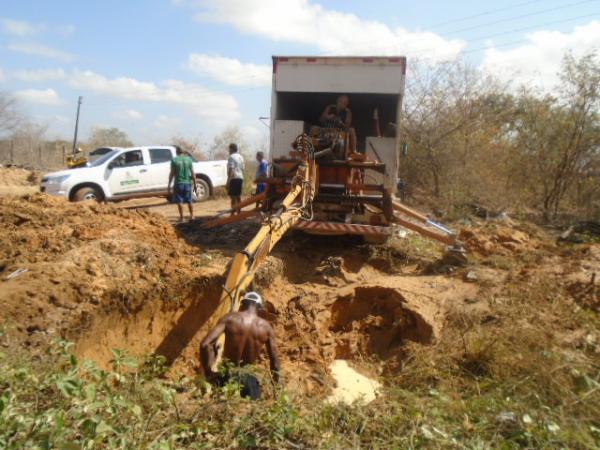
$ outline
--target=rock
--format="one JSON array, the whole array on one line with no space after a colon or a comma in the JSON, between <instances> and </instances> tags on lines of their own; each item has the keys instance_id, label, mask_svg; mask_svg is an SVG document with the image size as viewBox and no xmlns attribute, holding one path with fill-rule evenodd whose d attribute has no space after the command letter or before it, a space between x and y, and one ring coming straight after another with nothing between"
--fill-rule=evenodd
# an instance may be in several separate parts
<instances>
[{"instance_id":1,"label":"rock","mask_svg":"<svg viewBox=\"0 0 600 450\"><path fill-rule=\"evenodd\" d=\"M507 411L503 411L496 416L496 422L500 425L506 428L511 428L518 424L517 416L512 412Z\"/></svg>"},{"instance_id":2,"label":"rock","mask_svg":"<svg viewBox=\"0 0 600 450\"><path fill-rule=\"evenodd\" d=\"M479 278L476 272L472 271L468 271L464 276L464 280L468 282L476 282L480 279Z\"/></svg>"}]
</instances>

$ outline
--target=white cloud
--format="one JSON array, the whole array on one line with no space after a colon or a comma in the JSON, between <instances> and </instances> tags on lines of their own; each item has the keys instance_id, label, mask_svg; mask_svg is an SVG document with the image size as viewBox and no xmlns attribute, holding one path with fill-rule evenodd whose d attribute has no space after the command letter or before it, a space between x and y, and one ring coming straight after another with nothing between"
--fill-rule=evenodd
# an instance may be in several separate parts
<instances>
[{"instance_id":1,"label":"white cloud","mask_svg":"<svg viewBox=\"0 0 600 450\"><path fill-rule=\"evenodd\" d=\"M0 69L0 82L4 80L5 78L5 74L3 70L2 69L1 67Z\"/></svg>"},{"instance_id":2,"label":"white cloud","mask_svg":"<svg viewBox=\"0 0 600 450\"><path fill-rule=\"evenodd\" d=\"M243 63L237 59L214 55L191 53L188 58L188 67L194 72L202 76L207 76L223 83L238 86L269 86L272 78L271 66L248 63Z\"/></svg>"},{"instance_id":3,"label":"white cloud","mask_svg":"<svg viewBox=\"0 0 600 450\"><path fill-rule=\"evenodd\" d=\"M66 38L72 36L77 30L76 26L74 25L64 25L66 26L61 26L57 27L56 31L62 36Z\"/></svg>"},{"instance_id":4,"label":"white cloud","mask_svg":"<svg viewBox=\"0 0 600 450\"><path fill-rule=\"evenodd\" d=\"M55 115L51 117L51 120L62 123L70 123L72 119L62 115Z\"/></svg>"},{"instance_id":5,"label":"white cloud","mask_svg":"<svg viewBox=\"0 0 600 450\"><path fill-rule=\"evenodd\" d=\"M152 125L157 128L164 129L168 129L172 130L178 127L181 123L181 119L165 115L159 115Z\"/></svg>"},{"instance_id":6,"label":"white cloud","mask_svg":"<svg viewBox=\"0 0 600 450\"><path fill-rule=\"evenodd\" d=\"M251 125L245 125L240 127L240 131L242 135L246 138L251 145L255 146L263 143L266 139L268 134L268 128L262 125L257 126Z\"/></svg>"},{"instance_id":7,"label":"white cloud","mask_svg":"<svg viewBox=\"0 0 600 450\"><path fill-rule=\"evenodd\" d=\"M230 24L241 32L265 37L277 41L286 41L313 45L326 54L375 54L417 56L426 50L428 57L446 59L456 54L465 47L466 43L458 39L446 39L434 33L425 31L411 31L402 27L392 28L380 21L363 19L354 14L328 9L309 0L204 0L199 2L201 11L196 15L196 19L203 22ZM198 2L192 2L195 6Z\"/></svg>"},{"instance_id":8,"label":"white cloud","mask_svg":"<svg viewBox=\"0 0 600 450\"><path fill-rule=\"evenodd\" d=\"M22 42L20 43L10 43L7 48L12 51L41 57L66 61L72 61L75 56L67 52L37 43L29 42Z\"/></svg>"},{"instance_id":9,"label":"white cloud","mask_svg":"<svg viewBox=\"0 0 600 450\"><path fill-rule=\"evenodd\" d=\"M190 107L200 117L216 121L229 121L237 119L240 115L237 101L231 95L209 90L197 84L184 82L176 80L167 80L159 84L137 80L133 78L125 77L110 79L90 71L75 71L69 80L71 86L81 89L87 89L100 94L131 100L172 103Z\"/></svg>"},{"instance_id":10,"label":"white cloud","mask_svg":"<svg viewBox=\"0 0 600 450\"><path fill-rule=\"evenodd\" d=\"M481 67L485 71L508 81L512 81L515 87L522 84L533 85L544 90L551 90L559 81L558 74L565 51L572 51L576 58L600 47L600 21L593 21L588 24L574 27L573 32L567 33L552 31L538 31L527 34L526 38L528 42L522 45L509 49L504 50L496 48L486 50Z\"/></svg>"},{"instance_id":11,"label":"white cloud","mask_svg":"<svg viewBox=\"0 0 600 450\"><path fill-rule=\"evenodd\" d=\"M26 21L23 21L6 18L0 18L0 26L4 33L13 35L19 37L24 37L33 35L45 30L45 25L36 25Z\"/></svg>"},{"instance_id":12,"label":"white cloud","mask_svg":"<svg viewBox=\"0 0 600 450\"><path fill-rule=\"evenodd\" d=\"M139 120L143 118L143 114L137 110L129 109L128 110L115 112L111 115L115 118L120 119L122 119Z\"/></svg>"},{"instance_id":13,"label":"white cloud","mask_svg":"<svg viewBox=\"0 0 600 450\"><path fill-rule=\"evenodd\" d=\"M21 38L29 37L47 32L61 36L65 38L72 36L76 31L76 27L73 25L64 25L48 26L42 23L35 24L27 21L18 20L7 18L0 18L0 28L3 33L15 36Z\"/></svg>"},{"instance_id":14,"label":"white cloud","mask_svg":"<svg viewBox=\"0 0 600 450\"><path fill-rule=\"evenodd\" d=\"M53 69L46 69L24 70L19 70L12 72L12 77L22 81L33 82L39 82L57 80L63 80L66 76L65 71L61 68L57 68Z\"/></svg>"},{"instance_id":15,"label":"white cloud","mask_svg":"<svg viewBox=\"0 0 600 450\"><path fill-rule=\"evenodd\" d=\"M30 103L49 105L59 105L63 103L62 100L54 89L49 88L44 90L30 89L21 90L15 92L15 96L23 101Z\"/></svg>"}]
</instances>

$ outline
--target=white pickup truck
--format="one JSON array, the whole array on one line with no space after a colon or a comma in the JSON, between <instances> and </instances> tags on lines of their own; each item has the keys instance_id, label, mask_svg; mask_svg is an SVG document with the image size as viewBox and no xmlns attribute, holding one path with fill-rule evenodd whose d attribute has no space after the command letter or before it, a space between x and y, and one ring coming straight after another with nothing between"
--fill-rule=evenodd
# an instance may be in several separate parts
<instances>
[{"instance_id":1,"label":"white pickup truck","mask_svg":"<svg viewBox=\"0 0 600 450\"><path fill-rule=\"evenodd\" d=\"M52 195L65 197L72 201L78 201L94 199L103 201L117 201L126 199L166 195L167 191L171 160L175 155L175 146L145 146L128 148L115 148L91 163L86 167L72 169L49 173L43 176L40 187L42 192ZM198 187L195 200L200 201L208 198L216 187L225 186L227 179L227 160L218 161L195 161L193 165Z\"/></svg>"}]
</instances>

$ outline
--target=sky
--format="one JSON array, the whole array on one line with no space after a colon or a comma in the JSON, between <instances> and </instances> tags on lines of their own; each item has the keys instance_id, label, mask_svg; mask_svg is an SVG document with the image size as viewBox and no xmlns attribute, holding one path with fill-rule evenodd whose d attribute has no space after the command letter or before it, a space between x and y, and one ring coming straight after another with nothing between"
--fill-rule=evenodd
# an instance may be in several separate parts
<instances>
[{"instance_id":1,"label":"sky","mask_svg":"<svg viewBox=\"0 0 600 450\"><path fill-rule=\"evenodd\" d=\"M14 95L32 120L48 125L48 137L72 139L78 95L83 97L79 135L84 140L94 127L117 127L127 132L137 145L168 143L176 136L208 143L228 126L238 126L251 144L264 141L269 129L258 118L270 114L271 55L400 55L408 57L408 78L412 60L435 62L461 57L482 70L516 84L524 83L549 91L558 82L557 75L564 52L570 50L577 56L600 47L600 0L498 0L492 3L463 0L408 1L274 0L85 0L0 0L0 90Z\"/></svg>"}]
</instances>

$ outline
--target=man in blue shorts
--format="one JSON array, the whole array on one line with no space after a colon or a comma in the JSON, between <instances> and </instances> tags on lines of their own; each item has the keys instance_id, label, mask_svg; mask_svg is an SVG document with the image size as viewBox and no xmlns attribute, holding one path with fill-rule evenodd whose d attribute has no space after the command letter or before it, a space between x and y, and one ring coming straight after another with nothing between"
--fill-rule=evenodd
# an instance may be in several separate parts
<instances>
[{"instance_id":1,"label":"man in blue shorts","mask_svg":"<svg viewBox=\"0 0 600 450\"><path fill-rule=\"evenodd\" d=\"M192 187L194 192L197 192L196 180L191 157L184 153L180 147L176 145L176 157L172 159L168 185L168 195L171 199L171 185L174 180L174 193L172 199L173 202L177 203L180 217L178 221L183 222L183 203L187 203L190 215L190 220L193 220Z\"/></svg>"},{"instance_id":2,"label":"man in blue shorts","mask_svg":"<svg viewBox=\"0 0 600 450\"><path fill-rule=\"evenodd\" d=\"M268 177L268 164L264 157L264 152L258 151L256 154L257 166L255 180L256 186L256 190L255 194L257 195L265 191L267 185L262 181Z\"/></svg>"}]
</instances>

